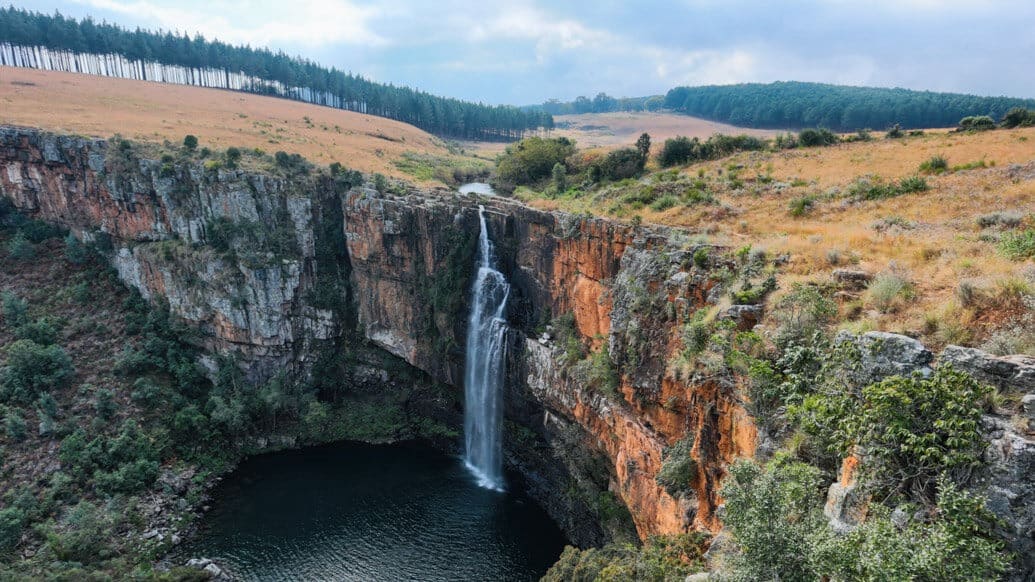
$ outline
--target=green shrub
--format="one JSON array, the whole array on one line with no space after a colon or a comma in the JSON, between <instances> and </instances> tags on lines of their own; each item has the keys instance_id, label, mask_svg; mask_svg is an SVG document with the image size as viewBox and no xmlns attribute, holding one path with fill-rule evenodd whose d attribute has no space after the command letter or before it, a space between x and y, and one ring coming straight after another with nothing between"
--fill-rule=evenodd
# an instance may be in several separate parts
<instances>
[{"instance_id":1,"label":"green shrub","mask_svg":"<svg viewBox=\"0 0 1035 582\"><path fill-rule=\"evenodd\" d=\"M189 134L184 137L183 144L184 148L189 152L193 152L197 148L198 144L198 138L193 135Z\"/></svg>"},{"instance_id":2,"label":"green shrub","mask_svg":"<svg viewBox=\"0 0 1035 582\"><path fill-rule=\"evenodd\" d=\"M725 501L726 515L724 521L740 551L732 556L730 565L737 580L815 580L807 551L812 534L826 524L820 511L820 472L813 467L778 457L765 469L751 461L738 461L731 467L721 493Z\"/></svg>"},{"instance_id":3,"label":"green shrub","mask_svg":"<svg viewBox=\"0 0 1035 582\"><path fill-rule=\"evenodd\" d=\"M894 311L899 307L902 300L908 300L914 297L914 288L911 282L902 275L893 271L878 274L867 287L867 295L879 311L886 313Z\"/></svg>"},{"instance_id":4,"label":"green shrub","mask_svg":"<svg viewBox=\"0 0 1035 582\"><path fill-rule=\"evenodd\" d=\"M669 195L665 195L651 203L651 209L660 212L675 207L679 201L675 196Z\"/></svg>"},{"instance_id":5,"label":"green shrub","mask_svg":"<svg viewBox=\"0 0 1035 582\"><path fill-rule=\"evenodd\" d=\"M56 345L42 346L30 340L22 339L14 342L6 347L7 365L0 372L0 399L21 402L31 402L42 392L58 389L74 372L71 361L64 349Z\"/></svg>"},{"instance_id":6,"label":"green shrub","mask_svg":"<svg viewBox=\"0 0 1035 582\"><path fill-rule=\"evenodd\" d=\"M1004 116L1001 122L1002 127L1006 128L1025 127L1029 127L1035 125L1035 110L1030 110L1020 107L1016 107L1009 110Z\"/></svg>"},{"instance_id":7,"label":"green shrub","mask_svg":"<svg viewBox=\"0 0 1035 582\"><path fill-rule=\"evenodd\" d=\"M1009 565L1000 543L990 534L995 517L987 509L983 498L958 490L950 481L940 487L936 508L936 518L930 521L913 520L902 529L892 522L887 508L874 504L864 523L843 535L837 535L828 530L818 530L809 549L816 576L837 580L998 580Z\"/></svg>"},{"instance_id":8,"label":"green shrub","mask_svg":"<svg viewBox=\"0 0 1035 582\"><path fill-rule=\"evenodd\" d=\"M706 534L695 533L670 536L651 536L640 549L630 544L612 543L600 548L581 550L567 545L559 559L542 578L543 582L597 581L602 582L614 582L630 580L649 582L667 582L684 580L687 576L703 570L703 554L708 538Z\"/></svg>"},{"instance_id":9,"label":"green shrub","mask_svg":"<svg viewBox=\"0 0 1035 582\"><path fill-rule=\"evenodd\" d=\"M913 176L902 179L899 183L897 190L901 194L920 192L929 190L929 186L927 182L923 177L917 176Z\"/></svg>"},{"instance_id":10,"label":"green shrub","mask_svg":"<svg viewBox=\"0 0 1035 582\"><path fill-rule=\"evenodd\" d=\"M13 259L19 261L29 261L35 258L36 254L36 250L35 245L30 242L24 235L18 233L8 242L7 249L9 256Z\"/></svg>"},{"instance_id":11,"label":"green shrub","mask_svg":"<svg viewBox=\"0 0 1035 582\"><path fill-rule=\"evenodd\" d=\"M815 285L795 283L790 292L779 299L773 309L773 316L777 323L775 336L777 345L784 347L796 343L802 343L810 339L817 333L825 333L838 316L838 305L825 294L821 288Z\"/></svg>"},{"instance_id":12,"label":"green shrub","mask_svg":"<svg viewBox=\"0 0 1035 582\"><path fill-rule=\"evenodd\" d=\"M47 318L42 318L34 322L25 323L19 326L15 329L14 334L17 339L21 339L30 340L41 346L48 346L56 343L58 335L57 331Z\"/></svg>"},{"instance_id":13,"label":"green shrub","mask_svg":"<svg viewBox=\"0 0 1035 582\"><path fill-rule=\"evenodd\" d=\"M994 120L988 116L969 116L961 119L959 123L959 130L964 131L983 131L995 129L996 125Z\"/></svg>"},{"instance_id":14,"label":"green shrub","mask_svg":"<svg viewBox=\"0 0 1035 582\"><path fill-rule=\"evenodd\" d=\"M229 147L225 153L225 157L226 167L230 169L236 169L242 156L242 153L240 149L235 147Z\"/></svg>"},{"instance_id":15,"label":"green shrub","mask_svg":"<svg viewBox=\"0 0 1035 582\"><path fill-rule=\"evenodd\" d=\"M0 308L3 314L5 323L9 328L15 328L26 323L27 317L28 305L26 301L20 298L12 292L5 291L0 294Z\"/></svg>"},{"instance_id":16,"label":"green shrub","mask_svg":"<svg viewBox=\"0 0 1035 582\"><path fill-rule=\"evenodd\" d=\"M697 478L697 462L690 456L694 443L692 436L688 436L674 444L665 451L662 467L655 479L668 493L674 497L693 492L692 486Z\"/></svg>"},{"instance_id":17,"label":"green shrub","mask_svg":"<svg viewBox=\"0 0 1035 582\"><path fill-rule=\"evenodd\" d=\"M811 195L802 196L793 198L789 203L789 212L792 217L802 217L811 213L815 206L816 202L816 197Z\"/></svg>"},{"instance_id":18,"label":"green shrub","mask_svg":"<svg viewBox=\"0 0 1035 582\"><path fill-rule=\"evenodd\" d=\"M9 438L16 442L23 441L27 435L27 428L26 423L19 409L15 408L10 408L5 415L4 422L5 431Z\"/></svg>"},{"instance_id":19,"label":"green shrub","mask_svg":"<svg viewBox=\"0 0 1035 582\"><path fill-rule=\"evenodd\" d=\"M5 556L14 550L20 541L23 529L26 519L24 512L19 508L15 507L7 507L0 510L0 556Z\"/></svg>"},{"instance_id":20,"label":"green shrub","mask_svg":"<svg viewBox=\"0 0 1035 582\"><path fill-rule=\"evenodd\" d=\"M47 533L48 544L57 558L64 561L91 564L107 560L114 555L108 544L114 533L114 518L89 501L80 501L77 505L70 509L61 529L53 528Z\"/></svg>"},{"instance_id":21,"label":"green shrub","mask_svg":"<svg viewBox=\"0 0 1035 582\"><path fill-rule=\"evenodd\" d=\"M840 141L839 137L835 134L828 130L823 128L816 129L806 129L801 131L798 136L798 143L804 147L810 147L827 146L835 144Z\"/></svg>"},{"instance_id":22,"label":"green shrub","mask_svg":"<svg viewBox=\"0 0 1035 582\"><path fill-rule=\"evenodd\" d=\"M936 155L921 163L918 170L922 173L931 174L941 174L949 169L948 161L944 156Z\"/></svg>"},{"instance_id":23,"label":"green shrub","mask_svg":"<svg viewBox=\"0 0 1035 582\"><path fill-rule=\"evenodd\" d=\"M49 239L59 237L64 234L64 230L59 226L39 220L30 220L19 226L18 232L23 235L26 239L33 243L41 243Z\"/></svg>"},{"instance_id":24,"label":"green shrub","mask_svg":"<svg viewBox=\"0 0 1035 582\"><path fill-rule=\"evenodd\" d=\"M707 247L703 247L694 251L692 258L694 265L698 268L707 268L709 261L709 251Z\"/></svg>"},{"instance_id":25,"label":"green shrub","mask_svg":"<svg viewBox=\"0 0 1035 582\"><path fill-rule=\"evenodd\" d=\"M506 190L518 185L534 185L550 177L554 167L558 164L565 165L568 158L575 153L575 142L566 138L553 138L531 137L510 145L506 149L497 159L496 182Z\"/></svg>"},{"instance_id":26,"label":"green shrub","mask_svg":"<svg viewBox=\"0 0 1035 582\"><path fill-rule=\"evenodd\" d=\"M90 255L88 247L72 234L70 233L64 238L65 246L64 253L67 261L75 265L81 265L88 261Z\"/></svg>"},{"instance_id":27,"label":"green shrub","mask_svg":"<svg viewBox=\"0 0 1035 582\"><path fill-rule=\"evenodd\" d=\"M1022 231L1004 232L1001 238L998 246L1000 253L1011 260L1020 261L1035 258L1035 229L1027 229Z\"/></svg>"},{"instance_id":28,"label":"green shrub","mask_svg":"<svg viewBox=\"0 0 1035 582\"><path fill-rule=\"evenodd\" d=\"M900 124L896 124L887 131L885 138L890 139L897 139L901 138L905 136L905 132L902 131Z\"/></svg>"}]
</instances>

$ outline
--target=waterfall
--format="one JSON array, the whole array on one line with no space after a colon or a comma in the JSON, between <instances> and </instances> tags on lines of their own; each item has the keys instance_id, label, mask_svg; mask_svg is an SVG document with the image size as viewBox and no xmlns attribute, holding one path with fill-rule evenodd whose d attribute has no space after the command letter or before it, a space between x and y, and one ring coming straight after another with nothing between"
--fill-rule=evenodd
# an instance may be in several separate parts
<instances>
[{"instance_id":1,"label":"waterfall","mask_svg":"<svg viewBox=\"0 0 1035 582\"><path fill-rule=\"evenodd\" d=\"M480 233L476 275L473 288L466 344L465 381L465 427L466 465L483 487L503 490L501 433L502 411L502 394L504 377L507 323L505 319L505 310L510 288L503 274L496 269L494 251L485 220L484 207L479 206Z\"/></svg>"}]
</instances>

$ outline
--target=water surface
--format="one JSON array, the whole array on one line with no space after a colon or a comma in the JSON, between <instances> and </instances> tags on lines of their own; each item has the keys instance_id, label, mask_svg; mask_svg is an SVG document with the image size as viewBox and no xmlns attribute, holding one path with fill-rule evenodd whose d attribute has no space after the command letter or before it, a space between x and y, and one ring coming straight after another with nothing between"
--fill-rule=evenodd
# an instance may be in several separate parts
<instances>
[{"instance_id":1,"label":"water surface","mask_svg":"<svg viewBox=\"0 0 1035 582\"><path fill-rule=\"evenodd\" d=\"M495 191L490 184L481 182L473 182L459 186L459 192L463 194L491 195L495 195Z\"/></svg>"},{"instance_id":2,"label":"water surface","mask_svg":"<svg viewBox=\"0 0 1035 582\"><path fill-rule=\"evenodd\" d=\"M203 518L199 535L184 549L184 557L210 557L244 580L399 580L442 581L465 580L535 580L558 558L566 539L541 508L523 494L515 476L510 476L506 493L478 487L460 459L417 444L373 445L342 443L256 457L245 462L213 491L213 509Z\"/></svg>"}]
</instances>

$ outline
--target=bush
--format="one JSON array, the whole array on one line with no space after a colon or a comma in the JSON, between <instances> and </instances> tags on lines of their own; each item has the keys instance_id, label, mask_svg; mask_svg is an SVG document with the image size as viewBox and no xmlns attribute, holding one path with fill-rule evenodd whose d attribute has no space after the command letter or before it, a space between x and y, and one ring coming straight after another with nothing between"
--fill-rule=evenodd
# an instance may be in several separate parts
<instances>
[{"instance_id":1,"label":"bush","mask_svg":"<svg viewBox=\"0 0 1035 582\"><path fill-rule=\"evenodd\" d=\"M1027 127L1035 125L1035 110L1030 110L1020 107L1016 107L1009 110L1004 116L1001 122L1002 127L1006 128Z\"/></svg>"},{"instance_id":2,"label":"bush","mask_svg":"<svg viewBox=\"0 0 1035 582\"><path fill-rule=\"evenodd\" d=\"M31 402L42 392L53 390L61 387L66 379L74 372L71 361L64 349L56 345L42 346L30 340L22 339L14 342L6 347L7 366L0 370L0 399L21 402Z\"/></svg>"},{"instance_id":3,"label":"bush","mask_svg":"<svg viewBox=\"0 0 1035 582\"><path fill-rule=\"evenodd\" d=\"M660 165L664 168L685 164L695 158L697 154L696 151L699 146L699 138L690 139L682 136L674 138L666 139L658 156L658 160Z\"/></svg>"},{"instance_id":4,"label":"bush","mask_svg":"<svg viewBox=\"0 0 1035 582\"><path fill-rule=\"evenodd\" d=\"M57 342L57 331L48 319L42 318L34 322L26 323L16 328L14 334L17 339L21 339L30 340L42 346L48 346Z\"/></svg>"},{"instance_id":5,"label":"bush","mask_svg":"<svg viewBox=\"0 0 1035 582\"><path fill-rule=\"evenodd\" d=\"M867 289L868 297L880 312L887 313L896 310L900 305L900 300L910 300L914 294L914 289L912 283L902 275L893 271L889 271L880 274L873 279Z\"/></svg>"},{"instance_id":6,"label":"bush","mask_svg":"<svg viewBox=\"0 0 1035 582\"><path fill-rule=\"evenodd\" d=\"M730 559L737 580L811 580L816 578L813 574L807 550L811 536L826 524L819 510L820 490L820 475L817 469L801 463L790 462L782 457L776 457L767 470L751 461L738 461L731 467L721 493L725 500L726 516L724 521L740 551Z\"/></svg>"},{"instance_id":7,"label":"bush","mask_svg":"<svg viewBox=\"0 0 1035 582\"><path fill-rule=\"evenodd\" d=\"M29 261L35 258L36 254L36 247L23 235L19 232L8 242L7 249L10 257L15 260L20 261Z\"/></svg>"},{"instance_id":8,"label":"bush","mask_svg":"<svg viewBox=\"0 0 1035 582\"><path fill-rule=\"evenodd\" d=\"M48 544L58 559L65 561L91 564L111 558L113 553L106 543L113 537L114 519L101 509L87 501L80 501L77 505L70 509L61 530L51 529L47 535Z\"/></svg>"},{"instance_id":9,"label":"bush","mask_svg":"<svg viewBox=\"0 0 1035 582\"><path fill-rule=\"evenodd\" d=\"M242 153L240 149L235 147L229 147L225 153L225 157L226 167L230 169L236 169L242 156Z\"/></svg>"},{"instance_id":10,"label":"bush","mask_svg":"<svg viewBox=\"0 0 1035 582\"><path fill-rule=\"evenodd\" d=\"M662 466L655 479L669 494L675 497L692 492L692 485L697 479L697 462L690 456L695 441L690 435L670 446L665 452Z\"/></svg>"},{"instance_id":11,"label":"bush","mask_svg":"<svg viewBox=\"0 0 1035 582\"><path fill-rule=\"evenodd\" d=\"M902 130L900 124L896 124L887 131L885 138L890 139L897 139L901 138L905 136L905 134Z\"/></svg>"},{"instance_id":12,"label":"bush","mask_svg":"<svg viewBox=\"0 0 1035 582\"><path fill-rule=\"evenodd\" d=\"M73 234L69 233L65 238L65 248L64 253L67 261L75 265L81 265L87 262L90 254L88 248L77 238Z\"/></svg>"},{"instance_id":13,"label":"bush","mask_svg":"<svg viewBox=\"0 0 1035 582\"><path fill-rule=\"evenodd\" d=\"M684 579L692 574L703 570L703 554L708 535L697 533L671 536L654 536L649 538L642 547L638 548L630 544L612 543L600 548L581 550L567 545L558 560L542 578L543 582L597 581L602 582L613 582L631 580L650 582L667 582Z\"/></svg>"},{"instance_id":14,"label":"bush","mask_svg":"<svg viewBox=\"0 0 1035 582\"><path fill-rule=\"evenodd\" d=\"M10 408L5 415L4 423L5 431L9 438L16 442L23 441L27 435L27 427L24 418L19 410L15 408Z\"/></svg>"},{"instance_id":15,"label":"bush","mask_svg":"<svg viewBox=\"0 0 1035 582\"><path fill-rule=\"evenodd\" d=\"M828 130L823 128L817 129L806 129L801 131L798 136L798 141L801 146L806 147L813 147L833 145L840 141L839 137L835 134Z\"/></svg>"},{"instance_id":16,"label":"bush","mask_svg":"<svg viewBox=\"0 0 1035 582\"><path fill-rule=\"evenodd\" d=\"M793 198L789 203L789 212L792 217L802 217L811 213L814 208L816 201L816 197L809 195Z\"/></svg>"},{"instance_id":17,"label":"bush","mask_svg":"<svg viewBox=\"0 0 1035 582\"><path fill-rule=\"evenodd\" d=\"M599 162L602 174L609 179L615 181L636 177L640 175L644 168L645 158L640 154L639 150L631 148L621 148L608 153L604 160Z\"/></svg>"},{"instance_id":18,"label":"bush","mask_svg":"<svg viewBox=\"0 0 1035 582\"><path fill-rule=\"evenodd\" d=\"M32 243L41 243L49 239L62 236L64 233L63 229L58 226L39 220L33 220L23 223L19 228L19 233L21 234Z\"/></svg>"},{"instance_id":19,"label":"bush","mask_svg":"<svg viewBox=\"0 0 1035 582\"><path fill-rule=\"evenodd\" d=\"M787 346L793 343L800 343L810 339L817 333L825 333L838 316L838 304L831 299L816 285L795 283L790 291L776 302L773 311L773 316L777 323L776 342L778 346Z\"/></svg>"},{"instance_id":20,"label":"bush","mask_svg":"<svg viewBox=\"0 0 1035 582\"><path fill-rule=\"evenodd\" d=\"M525 185L534 185L550 177L554 167L558 163L564 165L569 157L575 153L575 143L567 138L553 138L531 137L510 145L506 149L497 159L496 181L504 186Z\"/></svg>"},{"instance_id":21,"label":"bush","mask_svg":"<svg viewBox=\"0 0 1035 582\"><path fill-rule=\"evenodd\" d=\"M1006 228L1015 228L1021 226L1024 216L1019 212L993 212L993 213L981 215L975 220L978 227L983 228L999 227Z\"/></svg>"},{"instance_id":22,"label":"bush","mask_svg":"<svg viewBox=\"0 0 1035 582\"><path fill-rule=\"evenodd\" d=\"M931 174L941 174L949 169L948 161L944 156L936 155L921 163L918 170L922 173Z\"/></svg>"},{"instance_id":23,"label":"bush","mask_svg":"<svg viewBox=\"0 0 1035 582\"><path fill-rule=\"evenodd\" d=\"M927 182L923 177L917 176L912 176L901 180L898 187L898 192L902 194L920 192L929 190L929 186Z\"/></svg>"},{"instance_id":24,"label":"bush","mask_svg":"<svg viewBox=\"0 0 1035 582\"><path fill-rule=\"evenodd\" d=\"M1035 258L1035 229L1027 229L1023 231L1015 231L1003 233L998 246L1000 253L1009 259L1016 261L1025 260Z\"/></svg>"},{"instance_id":25,"label":"bush","mask_svg":"<svg viewBox=\"0 0 1035 582\"><path fill-rule=\"evenodd\" d=\"M0 557L8 554L16 548L21 538L24 525L26 518L24 513L20 508L14 507L7 507L0 510Z\"/></svg>"},{"instance_id":26,"label":"bush","mask_svg":"<svg viewBox=\"0 0 1035 582\"><path fill-rule=\"evenodd\" d=\"M994 129L996 126L995 122L990 116L969 116L961 119L959 123L959 131L984 131Z\"/></svg>"},{"instance_id":27,"label":"bush","mask_svg":"<svg viewBox=\"0 0 1035 582\"><path fill-rule=\"evenodd\" d=\"M10 328L16 328L27 321L27 314L28 306L26 301L20 298L12 292L5 291L0 294L0 308L2 308L5 324Z\"/></svg>"},{"instance_id":28,"label":"bush","mask_svg":"<svg viewBox=\"0 0 1035 582\"><path fill-rule=\"evenodd\" d=\"M183 146L187 151L192 152L197 148L198 144L198 138L193 135L189 134L185 136L183 142Z\"/></svg>"}]
</instances>

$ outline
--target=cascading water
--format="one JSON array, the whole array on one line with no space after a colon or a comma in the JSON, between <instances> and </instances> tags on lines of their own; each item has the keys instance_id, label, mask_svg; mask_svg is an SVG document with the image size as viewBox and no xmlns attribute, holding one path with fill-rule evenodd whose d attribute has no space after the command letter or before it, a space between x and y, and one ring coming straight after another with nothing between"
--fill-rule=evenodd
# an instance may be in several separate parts
<instances>
[{"instance_id":1,"label":"cascading water","mask_svg":"<svg viewBox=\"0 0 1035 582\"><path fill-rule=\"evenodd\" d=\"M494 251L485 220L484 207L479 206L480 231L476 278L474 282L466 345L465 382L465 425L466 465L477 478L480 486L499 490L503 489L501 442L502 394L504 375L507 324L504 314L510 288L503 274L496 269Z\"/></svg>"}]
</instances>

